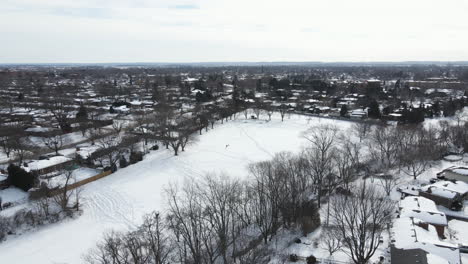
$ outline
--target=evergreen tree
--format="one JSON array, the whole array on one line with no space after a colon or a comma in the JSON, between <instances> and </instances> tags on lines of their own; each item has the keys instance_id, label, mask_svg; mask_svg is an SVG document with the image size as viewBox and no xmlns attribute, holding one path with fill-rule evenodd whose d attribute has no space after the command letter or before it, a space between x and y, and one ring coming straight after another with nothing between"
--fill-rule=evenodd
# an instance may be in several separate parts
<instances>
[{"instance_id":1,"label":"evergreen tree","mask_svg":"<svg viewBox=\"0 0 468 264\"><path fill-rule=\"evenodd\" d=\"M340 116L342 117L346 117L348 112L348 109L346 105L343 105L341 108L340 112Z\"/></svg>"},{"instance_id":2,"label":"evergreen tree","mask_svg":"<svg viewBox=\"0 0 468 264\"><path fill-rule=\"evenodd\" d=\"M381 117L380 109L379 106L378 102L376 100L372 100L369 105L368 108L369 106L368 112L368 116L371 118L375 118L377 119Z\"/></svg>"},{"instance_id":3,"label":"evergreen tree","mask_svg":"<svg viewBox=\"0 0 468 264\"><path fill-rule=\"evenodd\" d=\"M82 120L86 120L88 119L88 115L86 107L85 108L84 104L81 104L79 109L76 115L76 119L82 121Z\"/></svg>"},{"instance_id":4,"label":"evergreen tree","mask_svg":"<svg viewBox=\"0 0 468 264\"><path fill-rule=\"evenodd\" d=\"M13 164L10 164L7 169L8 173L8 177L7 179L9 183L10 184L25 191L27 191L34 186L35 178L33 173L30 173L26 171L20 167Z\"/></svg>"},{"instance_id":5,"label":"evergreen tree","mask_svg":"<svg viewBox=\"0 0 468 264\"><path fill-rule=\"evenodd\" d=\"M436 101L432 106L432 110L434 115L437 116L441 115L440 114L440 105L439 101Z\"/></svg>"},{"instance_id":6,"label":"evergreen tree","mask_svg":"<svg viewBox=\"0 0 468 264\"><path fill-rule=\"evenodd\" d=\"M119 161L120 168L124 168L128 166L128 163L125 157L123 156L122 156Z\"/></svg>"}]
</instances>

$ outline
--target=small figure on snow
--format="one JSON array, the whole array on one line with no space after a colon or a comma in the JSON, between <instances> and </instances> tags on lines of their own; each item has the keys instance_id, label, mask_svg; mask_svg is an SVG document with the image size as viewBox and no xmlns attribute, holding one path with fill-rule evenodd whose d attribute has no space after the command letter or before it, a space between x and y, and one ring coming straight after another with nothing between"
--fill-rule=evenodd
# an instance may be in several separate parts
<instances>
[{"instance_id":1,"label":"small figure on snow","mask_svg":"<svg viewBox=\"0 0 468 264\"><path fill-rule=\"evenodd\" d=\"M228 143L225 147L226 150L230 145Z\"/></svg>"}]
</instances>

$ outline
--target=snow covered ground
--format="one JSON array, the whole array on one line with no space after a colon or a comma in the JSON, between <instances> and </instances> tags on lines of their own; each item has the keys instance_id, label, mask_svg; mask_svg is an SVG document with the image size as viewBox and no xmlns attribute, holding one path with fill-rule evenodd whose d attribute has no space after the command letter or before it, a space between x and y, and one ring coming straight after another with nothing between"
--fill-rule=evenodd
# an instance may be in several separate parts
<instances>
[{"instance_id":1,"label":"snow covered ground","mask_svg":"<svg viewBox=\"0 0 468 264\"><path fill-rule=\"evenodd\" d=\"M468 222L465 222L457 220L450 220L448 224L450 229L453 232L452 237L452 241L455 243L464 244L466 247L468 244ZM468 253L462 253L461 255L462 263L468 263Z\"/></svg>"},{"instance_id":2,"label":"snow covered ground","mask_svg":"<svg viewBox=\"0 0 468 264\"><path fill-rule=\"evenodd\" d=\"M296 115L292 115L282 123L278 115L270 122L259 120L243 120L243 117L216 127L198 138L199 140L176 158L171 151L161 150L150 153L142 162L120 170L109 176L85 186L83 192L84 202L83 215L76 219L55 224L9 239L0 245L0 263L81 263L81 256L101 238L104 231L112 229L126 229L140 223L143 215L154 210L163 210L165 202L164 189L169 182L180 181L189 176L200 176L207 172L223 172L236 177L245 177L247 163L269 159L276 153L282 151L298 151L307 144L300 134L315 123L334 123L344 130L353 124L345 121L336 121Z\"/></svg>"}]
</instances>

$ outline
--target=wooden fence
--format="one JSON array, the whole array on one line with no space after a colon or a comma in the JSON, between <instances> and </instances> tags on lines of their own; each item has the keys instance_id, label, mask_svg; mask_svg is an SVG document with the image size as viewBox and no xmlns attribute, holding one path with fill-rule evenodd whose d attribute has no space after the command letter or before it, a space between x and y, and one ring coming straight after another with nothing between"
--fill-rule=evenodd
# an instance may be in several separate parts
<instances>
[{"instance_id":1,"label":"wooden fence","mask_svg":"<svg viewBox=\"0 0 468 264\"><path fill-rule=\"evenodd\" d=\"M69 185L68 184L67 190L69 191L75 189L84 185L95 181L105 177L111 174L113 172L109 171L105 171L96 175L85 179L74 183ZM59 194L62 193L64 188L62 188L55 190L51 191L48 195L50 196L54 196Z\"/></svg>"}]
</instances>

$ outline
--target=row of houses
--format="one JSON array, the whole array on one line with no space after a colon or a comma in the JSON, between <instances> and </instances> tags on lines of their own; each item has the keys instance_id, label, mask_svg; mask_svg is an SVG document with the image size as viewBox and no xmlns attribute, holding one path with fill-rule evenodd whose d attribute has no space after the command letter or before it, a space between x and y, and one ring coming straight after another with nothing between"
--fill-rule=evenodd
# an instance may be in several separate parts
<instances>
[{"instance_id":1,"label":"row of houses","mask_svg":"<svg viewBox=\"0 0 468 264\"><path fill-rule=\"evenodd\" d=\"M399 204L397 219L394 221L391 234L391 241L390 252L392 264L411 264L415 263L428 264L437 264L441 263L454 264L461 264L460 249L463 246L449 242L450 232L446 213L439 210L437 206L441 206L455 210L460 210L463 206L464 201L468 196L468 184L462 181L449 180L440 180L421 188L411 187L398 189L404 197Z\"/></svg>"}]
</instances>

